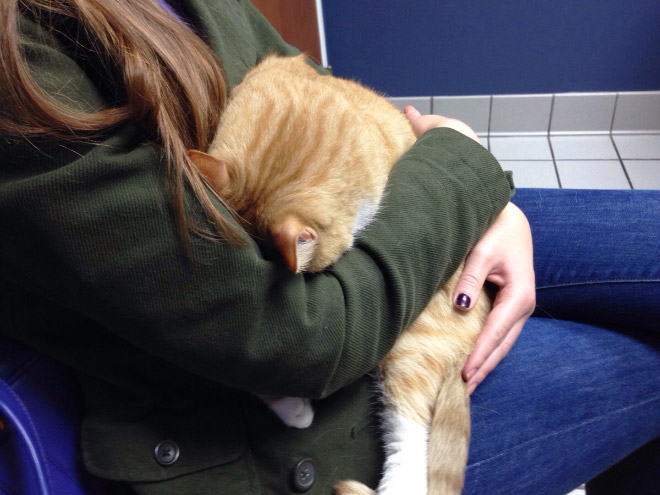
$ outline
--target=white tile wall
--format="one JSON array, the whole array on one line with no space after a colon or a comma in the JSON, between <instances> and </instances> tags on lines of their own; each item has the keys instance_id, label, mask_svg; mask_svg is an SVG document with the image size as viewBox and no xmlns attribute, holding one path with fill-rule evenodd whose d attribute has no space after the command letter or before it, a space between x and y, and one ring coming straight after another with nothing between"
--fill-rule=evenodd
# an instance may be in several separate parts
<instances>
[{"instance_id":1,"label":"white tile wall","mask_svg":"<svg viewBox=\"0 0 660 495\"><path fill-rule=\"evenodd\" d=\"M549 141L547 137L543 136L524 136L513 135L509 136L498 136L489 138L490 144L490 151L500 160L551 160L553 159Z\"/></svg>"},{"instance_id":2,"label":"white tile wall","mask_svg":"<svg viewBox=\"0 0 660 495\"><path fill-rule=\"evenodd\" d=\"M613 139L616 146L622 159L656 159L660 158L660 134L656 135L615 135Z\"/></svg>"},{"instance_id":3,"label":"white tile wall","mask_svg":"<svg viewBox=\"0 0 660 495\"><path fill-rule=\"evenodd\" d=\"M520 134L546 134L549 128L552 103L552 95L494 95L492 98L489 134L494 135L500 135L513 133Z\"/></svg>"},{"instance_id":4,"label":"white tile wall","mask_svg":"<svg viewBox=\"0 0 660 495\"><path fill-rule=\"evenodd\" d=\"M559 176L561 180L562 188L577 189L630 189L631 187L623 167L619 160L584 160L578 161L570 160L556 161Z\"/></svg>"},{"instance_id":5,"label":"white tile wall","mask_svg":"<svg viewBox=\"0 0 660 495\"><path fill-rule=\"evenodd\" d=\"M505 169L513 170L516 187L611 188L660 189L660 91L646 92L545 94L539 95L522 95L436 96L392 99L401 109L407 104L413 104L421 111L441 114L463 120L475 130L483 143L500 161Z\"/></svg>"},{"instance_id":6,"label":"white tile wall","mask_svg":"<svg viewBox=\"0 0 660 495\"><path fill-rule=\"evenodd\" d=\"M479 135L487 135L489 127L491 96L466 96L464 97L432 97L432 103L433 113L449 116L460 120L466 123Z\"/></svg>"},{"instance_id":7,"label":"white tile wall","mask_svg":"<svg viewBox=\"0 0 660 495\"><path fill-rule=\"evenodd\" d=\"M573 135L571 136L551 136L550 140L555 159L558 160L587 160L618 159L617 152L609 135Z\"/></svg>"},{"instance_id":8,"label":"white tile wall","mask_svg":"<svg viewBox=\"0 0 660 495\"><path fill-rule=\"evenodd\" d=\"M557 173L553 160L548 160L513 161L499 160L503 169L512 171L516 184L520 187L549 188L558 188L559 186ZM519 184L525 184L521 187Z\"/></svg>"},{"instance_id":9,"label":"white tile wall","mask_svg":"<svg viewBox=\"0 0 660 495\"><path fill-rule=\"evenodd\" d=\"M617 97L616 93L601 93L585 94L574 93L570 94L558 94L554 96L552 118L550 133L599 133L609 133L611 127Z\"/></svg>"},{"instance_id":10,"label":"white tile wall","mask_svg":"<svg viewBox=\"0 0 660 495\"><path fill-rule=\"evenodd\" d=\"M660 91L652 92L640 92L622 93L618 94L616 107L612 129L615 132L637 132L641 133L656 132L660 129L660 113L658 110L660 107Z\"/></svg>"},{"instance_id":11,"label":"white tile wall","mask_svg":"<svg viewBox=\"0 0 660 495\"><path fill-rule=\"evenodd\" d=\"M624 160L624 165L634 189L660 189L660 160Z\"/></svg>"}]
</instances>

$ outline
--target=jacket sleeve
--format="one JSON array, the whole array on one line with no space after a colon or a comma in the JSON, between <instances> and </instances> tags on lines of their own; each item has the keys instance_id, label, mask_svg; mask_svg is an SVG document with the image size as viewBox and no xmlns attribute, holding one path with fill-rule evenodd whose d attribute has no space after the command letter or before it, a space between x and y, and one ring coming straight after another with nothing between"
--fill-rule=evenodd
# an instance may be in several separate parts
<instances>
[{"instance_id":1,"label":"jacket sleeve","mask_svg":"<svg viewBox=\"0 0 660 495\"><path fill-rule=\"evenodd\" d=\"M165 170L157 146L147 143L140 128L127 124L115 129L99 143L61 146L0 137L0 232L0 277L91 319L129 343L178 367L234 388L263 393L315 397L325 397L370 371L389 350L398 334L420 313L434 291L450 276L473 244L508 201L512 188L494 158L481 146L450 129L436 129L425 133L393 169L387 195L377 219L349 252L323 274L292 275L274 253L250 240L241 247L195 237L191 241L192 258L185 257L171 210ZM35 70L67 67L67 82L82 78L65 54L34 46ZM202 221L194 198L187 197L188 215ZM79 84L77 92L92 91Z\"/></svg>"}]
</instances>

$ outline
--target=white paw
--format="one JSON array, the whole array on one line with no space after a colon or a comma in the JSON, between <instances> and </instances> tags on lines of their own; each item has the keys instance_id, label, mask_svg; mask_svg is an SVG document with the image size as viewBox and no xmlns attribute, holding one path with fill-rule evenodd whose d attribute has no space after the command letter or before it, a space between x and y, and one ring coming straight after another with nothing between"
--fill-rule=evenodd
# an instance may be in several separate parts
<instances>
[{"instance_id":1,"label":"white paw","mask_svg":"<svg viewBox=\"0 0 660 495\"><path fill-rule=\"evenodd\" d=\"M428 429L421 425L387 408L383 414L383 422L386 456L383 474L377 491L378 495L400 495L405 494L426 495L428 491Z\"/></svg>"},{"instance_id":2,"label":"white paw","mask_svg":"<svg viewBox=\"0 0 660 495\"><path fill-rule=\"evenodd\" d=\"M314 413L310 400L308 399L293 397L282 397L268 403L271 409L286 425L301 429L309 427L313 421Z\"/></svg>"}]
</instances>

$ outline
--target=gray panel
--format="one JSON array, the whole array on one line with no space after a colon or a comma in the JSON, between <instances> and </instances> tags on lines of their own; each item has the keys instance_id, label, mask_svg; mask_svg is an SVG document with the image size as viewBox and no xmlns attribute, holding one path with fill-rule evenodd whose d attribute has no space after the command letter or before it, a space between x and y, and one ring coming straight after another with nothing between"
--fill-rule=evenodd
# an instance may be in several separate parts
<instances>
[{"instance_id":1,"label":"gray panel","mask_svg":"<svg viewBox=\"0 0 660 495\"><path fill-rule=\"evenodd\" d=\"M660 189L660 160L625 160L624 164L634 188L637 189Z\"/></svg>"},{"instance_id":2,"label":"gray panel","mask_svg":"<svg viewBox=\"0 0 660 495\"><path fill-rule=\"evenodd\" d=\"M556 162L562 187L568 189L572 188L583 189L631 189L621 164L618 160L605 160L603 161L558 161Z\"/></svg>"},{"instance_id":3,"label":"gray panel","mask_svg":"<svg viewBox=\"0 0 660 495\"><path fill-rule=\"evenodd\" d=\"M660 135L614 135L613 138L620 155L622 159L660 159Z\"/></svg>"},{"instance_id":4,"label":"gray panel","mask_svg":"<svg viewBox=\"0 0 660 495\"><path fill-rule=\"evenodd\" d=\"M431 96L427 97L388 97L388 100L394 104L398 108L402 111L404 110L405 106L410 105L414 106L420 113L425 114L431 113Z\"/></svg>"},{"instance_id":5,"label":"gray panel","mask_svg":"<svg viewBox=\"0 0 660 495\"><path fill-rule=\"evenodd\" d=\"M619 93L616 108L613 125L613 132L638 131L647 131L656 132L660 131L660 91L648 92Z\"/></svg>"},{"instance_id":6,"label":"gray panel","mask_svg":"<svg viewBox=\"0 0 660 495\"><path fill-rule=\"evenodd\" d=\"M552 156L547 137L541 136L513 136L509 137L489 137L491 153L499 160L552 160Z\"/></svg>"},{"instance_id":7,"label":"gray panel","mask_svg":"<svg viewBox=\"0 0 660 495\"><path fill-rule=\"evenodd\" d=\"M619 159L616 150L609 135L580 135L578 136L551 136L550 139L554 156L556 160L608 159Z\"/></svg>"},{"instance_id":8,"label":"gray panel","mask_svg":"<svg viewBox=\"0 0 660 495\"><path fill-rule=\"evenodd\" d=\"M433 113L443 115L447 117L455 118L464 122L468 125L478 134L483 134L488 133L491 96L469 96L459 97L444 96L442 97L433 97L432 102L432 109Z\"/></svg>"},{"instance_id":9,"label":"gray panel","mask_svg":"<svg viewBox=\"0 0 660 495\"><path fill-rule=\"evenodd\" d=\"M517 133L548 133L549 123L552 100L552 95L494 95L492 101L490 127L490 134Z\"/></svg>"},{"instance_id":10,"label":"gray panel","mask_svg":"<svg viewBox=\"0 0 660 495\"><path fill-rule=\"evenodd\" d=\"M616 93L577 93L575 94L557 94L554 99L551 119L550 132L554 133L595 132L609 132L611 128L616 99Z\"/></svg>"},{"instance_id":11,"label":"gray panel","mask_svg":"<svg viewBox=\"0 0 660 495\"><path fill-rule=\"evenodd\" d=\"M559 186L555 169L552 161L501 161L500 164L504 170L509 170L513 172L513 177L516 188L558 188Z\"/></svg>"}]
</instances>

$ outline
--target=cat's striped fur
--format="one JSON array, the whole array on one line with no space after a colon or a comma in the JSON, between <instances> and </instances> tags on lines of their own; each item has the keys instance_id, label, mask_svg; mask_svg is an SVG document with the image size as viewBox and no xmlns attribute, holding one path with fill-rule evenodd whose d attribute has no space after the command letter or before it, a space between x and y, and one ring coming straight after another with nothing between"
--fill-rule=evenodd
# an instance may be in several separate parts
<instances>
[{"instance_id":1,"label":"cat's striped fur","mask_svg":"<svg viewBox=\"0 0 660 495\"><path fill-rule=\"evenodd\" d=\"M253 69L233 93L208 156L195 152L192 156L219 192L233 205L255 237L272 239L293 271L318 271L328 266L349 249L358 230L372 219L384 192L389 171L398 158L416 139L406 118L384 98L354 82L318 74L300 58L270 57ZM387 453L383 476L377 491L381 494L399 493L451 495L461 493L469 436L469 400L461 369L489 310L488 298L481 295L478 306L468 312L455 311L451 295L457 279L456 275L436 294L421 316L403 333L380 365L379 373L384 405L383 426ZM349 480L335 487L339 495L373 493L371 489ZM295 425L296 418L283 418Z\"/></svg>"}]
</instances>

